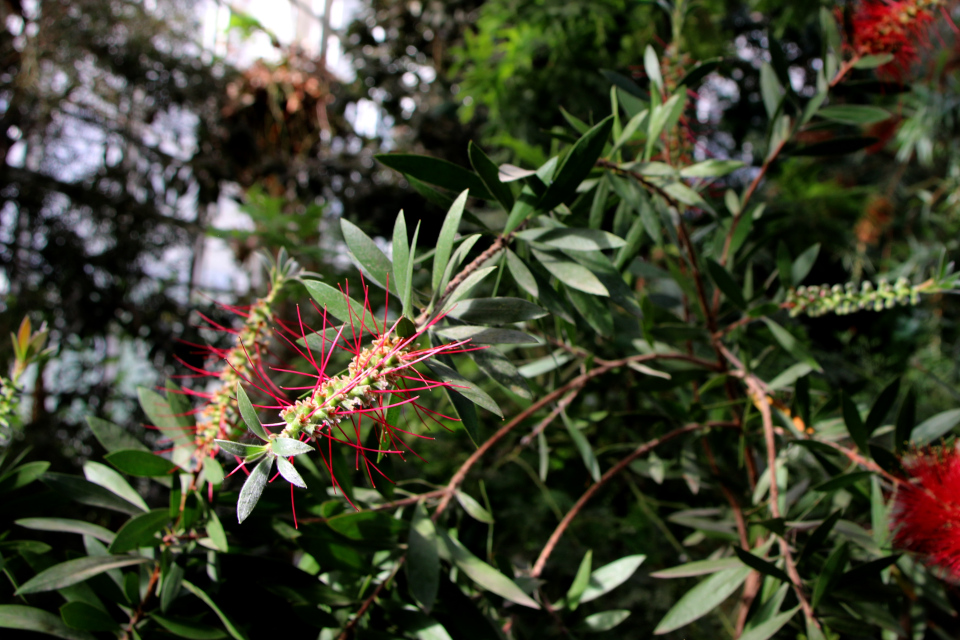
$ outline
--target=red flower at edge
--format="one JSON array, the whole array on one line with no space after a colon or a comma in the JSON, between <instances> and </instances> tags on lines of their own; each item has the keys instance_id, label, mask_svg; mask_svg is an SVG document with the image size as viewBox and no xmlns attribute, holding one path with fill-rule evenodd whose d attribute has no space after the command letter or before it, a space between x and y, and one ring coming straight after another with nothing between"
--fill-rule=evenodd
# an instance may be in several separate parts
<instances>
[{"instance_id":1,"label":"red flower at edge","mask_svg":"<svg viewBox=\"0 0 960 640\"><path fill-rule=\"evenodd\" d=\"M897 547L925 556L927 563L944 568L954 576L960 578L960 453L954 448L934 448L917 452L903 459L902 463L910 479L899 486L892 515L892 525L894 529L894 543Z\"/></svg>"},{"instance_id":2,"label":"red flower at edge","mask_svg":"<svg viewBox=\"0 0 960 640\"><path fill-rule=\"evenodd\" d=\"M894 56L893 61L880 67L880 71L896 76L910 67L918 58L916 43L925 36L928 25L933 22L933 14L928 10L928 6L934 4L926 0L904 0L898 1L876 0L866 0L858 6L851 19L851 29L853 40L850 46L857 55L862 56L890 54Z\"/></svg>"}]
</instances>

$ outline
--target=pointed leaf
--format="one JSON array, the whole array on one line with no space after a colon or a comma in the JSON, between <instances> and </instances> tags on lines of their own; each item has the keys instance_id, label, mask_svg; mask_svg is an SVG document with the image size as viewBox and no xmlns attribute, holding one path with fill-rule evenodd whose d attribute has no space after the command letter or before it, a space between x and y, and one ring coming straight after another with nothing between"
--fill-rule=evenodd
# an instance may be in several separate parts
<instances>
[{"instance_id":1,"label":"pointed leaf","mask_svg":"<svg viewBox=\"0 0 960 640\"><path fill-rule=\"evenodd\" d=\"M161 531L170 521L169 509L165 508L155 510L135 516L129 520L121 527L109 548L111 554L122 554L143 547L152 547L158 545L161 541L154 535Z\"/></svg>"},{"instance_id":2,"label":"pointed leaf","mask_svg":"<svg viewBox=\"0 0 960 640\"><path fill-rule=\"evenodd\" d=\"M152 563L151 559L143 557L121 556L84 556L55 565L44 570L20 586L15 595L23 595L60 589L83 581L112 569L139 564Z\"/></svg>"},{"instance_id":3,"label":"pointed leaf","mask_svg":"<svg viewBox=\"0 0 960 640\"><path fill-rule=\"evenodd\" d=\"M434 525L423 506L422 502L418 502L415 509L408 536L408 544L406 570L410 594L425 612L429 612L433 607L438 592L440 573L440 563L437 546L438 542Z\"/></svg>"},{"instance_id":4,"label":"pointed leaf","mask_svg":"<svg viewBox=\"0 0 960 640\"><path fill-rule=\"evenodd\" d=\"M508 391L528 400L533 400L533 395L525 379L509 359L495 349L481 349L470 353L480 370Z\"/></svg>"},{"instance_id":5,"label":"pointed leaf","mask_svg":"<svg viewBox=\"0 0 960 640\"><path fill-rule=\"evenodd\" d=\"M15 520L15 524L33 530L65 532L91 536L109 544L115 539L115 533L101 526L83 521L61 518L52 518L39 517Z\"/></svg>"},{"instance_id":6,"label":"pointed leaf","mask_svg":"<svg viewBox=\"0 0 960 640\"><path fill-rule=\"evenodd\" d=\"M851 105L840 105L823 107L818 110L817 115L829 120L841 123L860 126L874 124L888 119L892 116L888 111L879 107L868 105Z\"/></svg>"},{"instance_id":7,"label":"pointed leaf","mask_svg":"<svg viewBox=\"0 0 960 640\"><path fill-rule=\"evenodd\" d=\"M176 464L160 456L149 452L136 449L122 449L106 454L104 459L121 472L136 477L143 477L166 476L180 469Z\"/></svg>"},{"instance_id":8,"label":"pointed leaf","mask_svg":"<svg viewBox=\"0 0 960 640\"><path fill-rule=\"evenodd\" d=\"M343 217L340 221L341 231L348 248L356 261L368 278L381 288L386 289L392 269L392 264L372 239L358 227ZM397 287L392 281L389 285L390 291L397 292Z\"/></svg>"},{"instance_id":9,"label":"pointed leaf","mask_svg":"<svg viewBox=\"0 0 960 640\"><path fill-rule=\"evenodd\" d=\"M150 451L147 447L128 431L117 425L102 419L91 416L87 416L86 420L95 436L102 446L109 452L125 449L131 449L145 451Z\"/></svg>"},{"instance_id":10,"label":"pointed leaf","mask_svg":"<svg viewBox=\"0 0 960 640\"><path fill-rule=\"evenodd\" d=\"M311 444L290 438L278 437L271 440L271 449L277 456L286 457L295 456L315 451L315 448Z\"/></svg>"},{"instance_id":11,"label":"pointed leaf","mask_svg":"<svg viewBox=\"0 0 960 640\"><path fill-rule=\"evenodd\" d=\"M960 421L960 409L954 409L939 413L926 420L911 430L910 441L916 446L922 446L934 441L942 437L953 429Z\"/></svg>"},{"instance_id":12,"label":"pointed leaf","mask_svg":"<svg viewBox=\"0 0 960 640\"><path fill-rule=\"evenodd\" d=\"M242 488L240 494L237 508L238 522L241 523L249 516L258 501L269 478L274 458L268 455L254 469L249 475Z\"/></svg>"},{"instance_id":13,"label":"pointed leaf","mask_svg":"<svg viewBox=\"0 0 960 640\"><path fill-rule=\"evenodd\" d=\"M262 440L267 441L269 438L267 433L261 424L256 411L239 381L236 388L236 393L239 410L242 418L249 431Z\"/></svg>"},{"instance_id":14,"label":"pointed leaf","mask_svg":"<svg viewBox=\"0 0 960 640\"><path fill-rule=\"evenodd\" d=\"M487 189L508 213L512 208L514 201L513 195L509 187L501 182L497 165L486 155L482 149L471 141L468 146L468 154L472 166Z\"/></svg>"},{"instance_id":15,"label":"pointed leaf","mask_svg":"<svg viewBox=\"0 0 960 640\"><path fill-rule=\"evenodd\" d=\"M883 389L877 397L874 402L864 424L867 435L869 438L876 429L880 427L895 403L899 392L900 382L900 378L896 378Z\"/></svg>"},{"instance_id":16,"label":"pointed leaf","mask_svg":"<svg viewBox=\"0 0 960 640\"><path fill-rule=\"evenodd\" d=\"M744 566L738 557L731 557L712 560L697 561L651 573L651 577L666 579L692 577L714 573L729 569Z\"/></svg>"},{"instance_id":17,"label":"pointed leaf","mask_svg":"<svg viewBox=\"0 0 960 640\"><path fill-rule=\"evenodd\" d=\"M426 365L439 377L441 381L451 383L449 388L468 399L472 402L503 418L502 412L496 402L485 392L462 376L454 369L434 359L426 361Z\"/></svg>"},{"instance_id":18,"label":"pointed leaf","mask_svg":"<svg viewBox=\"0 0 960 640\"><path fill-rule=\"evenodd\" d=\"M148 511L148 506L143 499L118 472L100 463L92 461L86 461L83 466L84 474L86 479L112 492L121 498L139 507L144 511Z\"/></svg>"},{"instance_id":19,"label":"pointed leaf","mask_svg":"<svg viewBox=\"0 0 960 640\"><path fill-rule=\"evenodd\" d=\"M171 561L165 573L163 574L160 595L160 601L161 611L166 612L172 602L176 599L180 592L184 573L183 567L177 561Z\"/></svg>"},{"instance_id":20,"label":"pointed leaf","mask_svg":"<svg viewBox=\"0 0 960 640\"><path fill-rule=\"evenodd\" d=\"M830 555L827 559L813 589L811 604L815 609L818 606L821 600L830 590L842 573L849 556L847 543L843 542Z\"/></svg>"},{"instance_id":21,"label":"pointed leaf","mask_svg":"<svg viewBox=\"0 0 960 640\"><path fill-rule=\"evenodd\" d=\"M687 178L722 177L746 165L742 161L710 159L680 169L680 177Z\"/></svg>"},{"instance_id":22,"label":"pointed leaf","mask_svg":"<svg viewBox=\"0 0 960 640\"><path fill-rule=\"evenodd\" d=\"M591 574L589 582L580 599L581 603L589 602L602 596L626 582L636 571L645 559L645 555L626 556L597 569Z\"/></svg>"},{"instance_id":23,"label":"pointed leaf","mask_svg":"<svg viewBox=\"0 0 960 640\"><path fill-rule=\"evenodd\" d=\"M436 330L437 334L455 341L468 340L476 344L541 344L540 340L528 334L517 330L491 327L464 326L448 327Z\"/></svg>"},{"instance_id":24,"label":"pointed leaf","mask_svg":"<svg viewBox=\"0 0 960 640\"><path fill-rule=\"evenodd\" d=\"M790 333L780 325L766 317L760 319L767 325L777 342L791 355L798 360L806 363L819 373L824 370L804 346Z\"/></svg>"},{"instance_id":25,"label":"pointed leaf","mask_svg":"<svg viewBox=\"0 0 960 640\"><path fill-rule=\"evenodd\" d=\"M842 411L845 424L850 435L860 451L864 453L869 453L867 443L869 436L860 416L859 411L853 402L848 393L842 393Z\"/></svg>"},{"instance_id":26,"label":"pointed leaf","mask_svg":"<svg viewBox=\"0 0 960 640\"><path fill-rule=\"evenodd\" d=\"M88 632L70 628L56 615L42 609L24 605L2 604L0 608L0 628L14 629L32 631L48 636L60 638L67 640L94 640L95 637Z\"/></svg>"},{"instance_id":27,"label":"pointed leaf","mask_svg":"<svg viewBox=\"0 0 960 640\"><path fill-rule=\"evenodd\" d=\"M817 243L802 252L793 263L790 270L790 274L791 280L794 286L799 285L807 276L815 263L820 251L820 244Z\"/></svg>"},{"instance_id":28,"label":"pointed leaf","mask_svg":"<svg viewBox=\"0 0 960 640\"><path fill-rule=\"evenodd\" d=\"M222 450L230 454L244 459L247 461L252 461L265 453L270 448L266 445L254 445L223 440L214 440Z\"/></svg>"},{"instance_id":29,"label":"pointed leaf","mask_svg":"<svg viewBox=\"0 0 960 640\"><path fill-rule=\"evenodd\" d=\"M215 627L197 622L193 620L180 618L172 618L154 613L150 613L150 617L154 620L164 629L176 636L193 640L218 640L222 638L226 638L228 634L222 630Z\"/></svg>"},{"instance_id":30,"label":"pointed leaf","mask_svg":"<svg viewBox=\"0 0 960 640\"><path fill-rule=\"evenodd\" d=\"M592 550L588 550L582 560L571 586L568 590L565 600L568 607L572 611L576 610L579 604L580 599L589 583L592 569Z\"/></svg>"},{"instance_id":31,"label":"pointed leaf","mask_svg":"<svg viewBox=\"0 0 960 640\"><path fill-rule=\"evenodd\" d=\"M519 298L507 297L466 299L459 301L457 306L450 311L449 316L470 324L491 325L509 324L537 319L548 315L546 311L535 304Z\"/></svg>"},{"instance_id":32,"label":"pointed leaf","mask_svg":"<svg viewBox=\"0 0 960 640\"><path fill-rule=\"evenodd\" d=\"M751 570L747 567L729 569L716 573L700 583L681 597L667 613L654 630L654 634L661 635L682 627L702 617L718 606L738 589L746 579Z\"/></svg>"},{"instance_id":33,"label":"pointed leaf","mask_svg":"<svg viewBox=\"0 0 960 640\"><path fill-rule=\"evenodd\" d=\"M583 620L582 625L585 632L590 633L599 633L611 630L627 619L630 615L630 610L611 610L590 615Z\"/></svg>"},{"instance_id":34,"label":"pointed leaf","mask_svg":"<svg viewBox=\"0 0 960 640\"><path fill-rule=\"evenodd\" d=\"M349 297L341 290L315 280L306 280L303 284L320 309L326 309L328 314L346 323L352 324L364 315L363 305ZM337 333L335 330L327 342L327 346Z\"/></svg>"},{"instance_id":35,"label":"pointed leaf","mask_svg":"<svg viewBox=\"0 0 960 640\"><path fill-rule=\"evenodd\" d=\"M908 392L901 405L897 418L895 429L894 445L897 452L902 451L910 439L911 433L915 426L916 414L916 391L912 387Z\"/></svg>"},{"instance_id":36,"label":"pointed leaf","mask_svg":"<svg viewBox=\"0 0 960 640\"><path fill-rule=\"evenodd\" d=\"M300 475L296 470L293 464L283 457L277 457L276 459L279 472L283 478L292 485L302 488L306 488L306 484Z\"/></svg>"},{"instance_id":37,"label":"pointed leaf","mask_svg":"<svg viewBox=\"0 0 960 640\"><path fill-rule=\"evenodd\" d=\"M468 188L472 197L489 200L493 198L481 179L475 174L459 166L447 161L427 156L411 154L381 154L374 157L385 165L404 174L410 175L424 182L448 189L455 192L460 192Z\"/></svg>"},{"instance_id":38,"label":"pointed leaf","mask_svg":"<svg viewBox=\"0 0 960 640\"><path fill-rule=\"evenodd\" d=\"M392 282L399 295L404 315L410 314L412 287L410 276L413 267L404 213L401 209L396 219L393 234L392 272L393 276Z\"/></svg>"},{"instance_id":39,"label":"pointed leaf","mask_svg":"<svg viewBox=\"0 0 960 640\"><path fill-rule=\"evenodd\" d=\"M568 287L574 288L584 292L599 296L609 296L609 292L595 274L578 263L557 252L549 252L533 249L532 254L547 271Z\"/></svg>"},{"instance_id":40,"label":"pointed leaf","mask_svg":"<svg viewBox=\"0 0 960 640\"><path fill-rule=\"evenodd\" d=\"M590 172L603 151L613 125L613 116L609 116L603 120L584 134L570 150L557 171L553 181L536 204L537 210L548 211L565 201L575 193L577 188Z\"/></svg>"},{"instance_id":41,"label":"pointed leaf","mask_svg":"<svg viewBox=\"0 0 960 640\"><path fill-rule=\"evenodd\" d=\"M455 495L460 504L471 517L480 522L491 524L495 522L493 516L470 495L458 490Z\"/></svg>"},{"instance_id":42,"label":"pointed leaf","mask_svg":"<svg viewBox=\"0 0 960 640\"><path fill-rule=\"evenodd\" d=\"M761 573L772 577L786 583L790 583L791 581L785 572L777 567L772 563L754 554L739 547L734 547L735 554L742 563Z\"/></svg>"},{"instance_id":43,"label":"pointed leaf","mask_svg":"<svg viewBox=\"0 0 960 640\"><path fill-rule=\"evenodd\" d=\"M769 119L773 119L779 109L780 104L783 98L784 90L773 68L770 63L764 62L761 67L760 72L760 86L762 99Z\"/></svg>"},{"instance_id":44,"label":"pointed leaf","mask_svg":"<svg viewBox=\"0 0 960 640\"><path fill-rule=\"evenodd\" d=\"M450 294L445 301L441 310L441 314L450 310L461 300L467 297L475 286L497 269L497 266L489 266L475 271L466 277Z\"/></svg>"},{"instance_id":45,"label":"pointed leaf","mask_svg":"<svg viewBox=\"0 0 960 640\"><path fill-rule=\"evenodd\" d=\"M597 229L573 228L542 228L525 229L516 233L515 237L527 241L540 243L554 248L575 251L595 251L620 248L625 245L625 240L611 233Z\"/></svg>"},{"instance_id":46,"label":"pointed leaf","mask_svg":"<svg viewBox=\"0 0 960 640\"><path fill-rule=\"evenodd\" d=\"M433 260L432 287L435 292L440 292L441 283L444 273L447 268L459 228L467 198L468 192L464 189L450 207L440 231Z\"/></svg>"},{"instance_id":47,"label":"pointed leaf","mask_svg":"<svg viewBox=\"0 0 960 640\"><path fill-rule=\"evenodd\" d=\"M711 278L727 299L733 304L740 309L745 309L747 305L741 290L732 277L720 264L708 257L706 260L707 269Z\"/></svg>"},{"instance_id":48,"label":"pointed leaf","mask_svg":"<svg viewBox=\"0 0 960 640\"><path fill-rule=\"evenodd\" d=\"M440 531L439 538L445 546L450 558L457 566L465 574L480 587L515 603L535 609L540 609L539 605L518 586L515 582L475 556L457 540L449 537L445 532Z\"/></svg>"},{"instance_id":49,"label":"pointed leaf","mask_svg":"<svg viewBox=\"0 0 960 640\"><path fill-rule=\"evenodd\" d=\"M589 473L594 482L599 482L601 475L598 462L591 446L589 442L579 429L568 419L565 412L561 412L561 416L568 432L575 445L578 450Z\"/></svg>"},{"instance_id":50,"label":"pointed leaf","mask_svg":"<svg viewBox=\"0 0 960 640\"><path fill-rule=\"evenodd\" d=\"M772 617L764 622L746 631L740 636L740 640L767 640L772 637L801 609L798 604L796 607Z\"/></svg>"},{"instance_id":51,"label":"pointed leaf","mask_svg":"<svg viewBox=\"0 0 960 640\"><path fill-rule=\"evenodd\" d=\"M65 474L47 472L40 480L56 493L85 505L109 509L132 515L143 513L144 509L120 497L111 491L99 485L79 477Z\"/></svg>"},{"instance_id":52,"label":"pointed leaf","mask_svg":"<svg viewBox=\"0 0 960 640\"><path fill-rule=\"evenodd\" d=\"M202 601L217 615L230 635L237 640L249 640L220 609L210 597L202 590L187 580L183 580L181 585Z\"/></svg>"}]
</instances>

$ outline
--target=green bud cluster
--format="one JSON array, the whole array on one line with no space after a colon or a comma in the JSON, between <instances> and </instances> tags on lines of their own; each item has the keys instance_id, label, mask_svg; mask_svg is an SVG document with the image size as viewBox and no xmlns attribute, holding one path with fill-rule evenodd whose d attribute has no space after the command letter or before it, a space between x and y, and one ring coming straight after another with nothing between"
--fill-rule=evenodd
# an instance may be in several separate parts
<instances>
[{"instance_id":1,"label":"green bud cluster","mask_svg":"<svg viewBox=\"0 0 960 640\"><path fill-rule=\"evenodd\" d=\"M378 338L371 347L362 351L352 359L347 372L324 381L309 396L282 410L281 418L288 424L279 437L298 438L302 432L314 438L322 428L328 428L340 422L342 413L372 408L377 405L377 391L384 391L392 388L399 378L398 367L402 367L402 356L407 352L399 347L405 339L396 336Z\"/></svg>"},{"instance_id":2,"label":"green bud cluster","mask_svg":"<svg viewBox=\"0 0 960 640\"><path fill-rule=\"evenodd\" d=\"M864 281L858 289L854 283L812 286L803 286L788 291L787 300L792 318L803 314L815 318L830 313L844 315L863 310L879 311L897 306L916 305L920 298L920 287L912 286L906 278L902 277L892 284L885 280L880 280L875 287L872 282Z\"/></svg>"}]
</instances>

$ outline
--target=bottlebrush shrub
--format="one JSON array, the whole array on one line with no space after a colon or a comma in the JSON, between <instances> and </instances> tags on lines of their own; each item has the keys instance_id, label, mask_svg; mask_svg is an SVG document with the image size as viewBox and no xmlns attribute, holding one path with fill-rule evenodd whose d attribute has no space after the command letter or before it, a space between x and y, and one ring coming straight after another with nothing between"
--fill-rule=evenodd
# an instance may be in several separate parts
<instances>
[{"instance_id":1,"label":"bottlebrush shrub","mask_svg":"<svg viewBox=\"0 0 960 640\"><path fill-rule=\"evenodd\" d=\"M869 171L855 170L871 140L858 133L898 112L913 141L934 107L871 77L892 53L845 45L832 10L819 11L823 45L815 84L795 92L781 53L756 55L765 123L748 137L760 154L753 166L725 157L681 162L697 133L695 94L712 64L683 68L683 56L665 58L646 48L641 82L612 73L611 115L591 123L564 112L570 130L558 135L558 153L539 167L498 166L476 144L468 147L469 169L424 156L393 154L378 158L447 214L422 220L438 238L426 249L402 212L395 221L390 258L358 225L341 220L343 244L361 273L338 283L300 274L283 255L274 267L273 289L238 320L234 343L184 385L140 392L146 421L170 440L154 452L118 425L91 417L89 425L107 454L73 476L12 455L0 468L0 565L9 584L0 608L0 626L74 638L262 638L544 638L608 632L608 637L739 638L957 637L954 436L960 413L943 377L955 341L949 296L957 282L949 258L956 232L953 184L875 153ZM829 205L882 189L891 203L890 236L857 243L855 216ZM958 176L957 160L937 135L928 144ZM909 26L911 47L928 42Z\"/></svg>"}]
</instances>

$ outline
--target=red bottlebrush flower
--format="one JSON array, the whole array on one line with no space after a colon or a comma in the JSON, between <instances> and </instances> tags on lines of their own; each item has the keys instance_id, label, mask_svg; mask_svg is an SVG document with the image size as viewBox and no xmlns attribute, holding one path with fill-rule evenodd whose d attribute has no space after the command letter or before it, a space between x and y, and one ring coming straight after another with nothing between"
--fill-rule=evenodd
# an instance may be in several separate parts
<instances>
[{"instance_id":1,"label":"red bottlebrush flower","mask_svg":"<svg viewBox=\"0 0 960 640\"><path fill-rule=\"evenodd\" d=\"M863 0L856 9L850 21L850 31L853 41L848 44L856 55L863 56L891 54L894 60L878 68L880 72L897 77L918 59L917 43L925 36L928 26L933 22L933 13L929 10L938 2L927 0Z\"/></svg>"},{"instance_id":2,"label":"red bottlebrush flower","mask_svg":"<svg viewBox=\"0 0 960 640\"><path fill-rule=\"evenodd\" d=\"M429 420L445 427L436 417L456 420L418 404L421 392L456 385L448 381L430 379L415 366L437 356L466 352L467 340L433 346L421 343L427 331L443 317L439 316L417 329L404 317L389 325L386 316L381 324L373 315L367 290L364 286L364 304L360 306L343 293L348 321L340 327L332 326L325 309L321 310L322 326L320 331L309 331L298 317L299 332L282 325L279 334L305 361L310 373L284 368L273 368L278 372L304 375L312 381L308 386L284 388L303 392L298 399L291 401L256 367L243 382L273 399L273 404L255 405L262 409L278 411L280 421L263 425L262 445L243 445L217 440L218 444L247 463L268 456L257 465L266 465L261 473L254 472L247 483L266 476L276 458L281 475L293 484L306 486L288 464L305 451L305 443L315 442L334 486L340 488L333 472L333 443L345 445L353 449L356 470L363 467L373 485L375 471L389 481L371 458L392 454L403 457L407 451L416 455L400 434L425 437L400 428L386 419L389 408L410 405L426 424ZM263 487L260 479L249 493L245 484L238 512L241 521L250 513ZM338 349L352 356L344 373L331 376L326 372L332 357ZM365 419L375 431L376 449L362 443ZM270 433L269 427L282 427L278 433Z\"/></svg>"},{"instance_id":3,"label":"red bottlebrush flower","mask_svg":"<svg viewBox=\"0 0 960 640\"><path fill-rule=\"evenodd\" d=\"M899 486L892 515L892 526L894 530L894 544L898 547L924 556L929 564L941 567L960 579L960 453L954 448L933 448L916 453L903 459L903 465L910 479Z\"/></svg>"}]
</instances>

